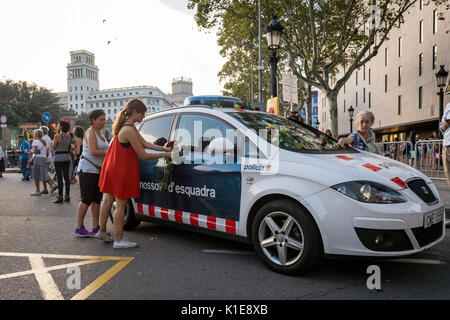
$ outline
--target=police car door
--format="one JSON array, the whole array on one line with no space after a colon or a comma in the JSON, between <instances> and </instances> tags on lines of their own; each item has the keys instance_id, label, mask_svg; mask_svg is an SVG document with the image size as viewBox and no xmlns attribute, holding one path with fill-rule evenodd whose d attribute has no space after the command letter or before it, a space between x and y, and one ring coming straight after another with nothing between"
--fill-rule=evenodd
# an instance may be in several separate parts
<instances>
[{"instance_id":1,"label":"police car door","mask_svg":"<svg viewBox=\"0 0 450 320\"><path fill-rule=\"evenodd\" d=\"M177 209L183 211L183 222L200 227L229 233L237 235L237 225L239 220L241 196L241 177L240 166L237 162L237 157L235 153L236 137L234 136L236 129L221 119L211 115L190 113L184 113L180 115L175 135L178 146L183 149L182 163L174 166L173 179L168 190L171 194L171 201L170 205Z\"/></svg>"},{"instance_id":2,"label":"police car door","mask_svg":"<svg viewBox=\"0 0 450 320\"><path fill-rule=\"evenodd\" d=\"M161 159L149 160L139 160L140 174L140 198L134 200L137 202L137 212L146 215L155 216L154 211L155 206L160 208L168 202L168 194L160 191L160 187L159 183L163 180L165 164L165 158L159 158ZM140 132L141 134L146 141L158 145L163 146L168 142L175 115L168 115L166 116L162 116L148 120L141 125ZM159 151L146 149L146 152L153 153L159 153Z\"/></svg>"}]
</instances>

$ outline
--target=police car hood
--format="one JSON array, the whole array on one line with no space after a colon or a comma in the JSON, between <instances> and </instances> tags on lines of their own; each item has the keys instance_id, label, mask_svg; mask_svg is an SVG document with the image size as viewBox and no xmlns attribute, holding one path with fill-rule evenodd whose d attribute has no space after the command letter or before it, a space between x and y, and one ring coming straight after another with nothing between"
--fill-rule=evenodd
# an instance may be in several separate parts
<instances>
[{"instance_id":1,"label":"police car hood","mask_svg":"<svg viewBox=\"0 0 450 320\"><path fill-rule=\"evenodd\" d=\"M403 183L412 178L420 178L426 181L427 184L432 182L429 178L417 170L398 161L364 151L353 153L321 153L317 154L292 152L281 149L278 155L280 161L279 172L282 174L293 175L315 181L327 187L332 186L336 184L350 181L361 180L377 182L390 187L395 190L400 190L407 187Z\"/></svg>"}]
</instances>

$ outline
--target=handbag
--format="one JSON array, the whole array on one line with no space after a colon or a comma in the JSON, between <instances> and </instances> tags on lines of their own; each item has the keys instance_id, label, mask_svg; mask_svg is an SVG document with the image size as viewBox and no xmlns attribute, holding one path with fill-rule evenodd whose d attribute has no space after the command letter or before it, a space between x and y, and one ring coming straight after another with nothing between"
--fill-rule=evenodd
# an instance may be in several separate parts
<instances>
[{"instance_id":1,"label":"handbag","mask_svg":"<svg viewBox=\"0 0 450 320\"><path fill-rule=\"evenodd\" d=\"M87 161L95 167L99 172L99 174L100 174L102 167L97 165L87 158L83 156L82 155L80 159L83 159Z\"/></svg>"}]
</instances>

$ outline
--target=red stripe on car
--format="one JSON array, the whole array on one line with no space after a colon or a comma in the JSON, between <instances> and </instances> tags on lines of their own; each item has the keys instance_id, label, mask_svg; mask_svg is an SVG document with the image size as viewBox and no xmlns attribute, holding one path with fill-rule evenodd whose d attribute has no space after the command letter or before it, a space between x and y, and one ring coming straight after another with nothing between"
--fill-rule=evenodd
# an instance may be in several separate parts
<instances>
[{"instance_id":1,"label":"red stripe on car","mask_svg":"<svg viewBox=\"0 0 450 320\"><path fill-rule=\"evenodd\" d=\"M347 160L353 160L353 158L345 156L343 156L339 155L341 156L337 156L335 157L345 160L349 161Z\"/></svg>"},{"instance_id":2,"label":"red stripe on car","mask_svg":"<svg viewBox=\"0 0 450 320\"><path fill-rule=\"evenodd\" d=\"M396 177L390 180L395 183L401 187L401 188L405 189L409 188L408 187L404 181L398 177Z\"/></svg>"},{"instance_id":3,"label":"red stripe on car","mask_svg":"<svg viewBox=\"0 0 450 320\"><path fill-rule=\"evenodd\" d=\"M155 214L155 207L153 206L148 206L148 212L149 216L153 216L154 218Z\"/></svg>"},{"instance_id":4,"label":"red stripe on car","mask_svg":"<svg viewBox=\"0 0 450 320\"><path fill-rule=\"evenodd\" d=\"M191 213L190 218L190 224L194 226L199 226L198 217L200 215Z\"/></svg>"},{"instance_id":5,"label":"red stripe on car","mask_svg":"<svg viewBox=\"0 0 450 320\"><path fill-rule=\"evenodd\" d=\"M161 218L165 220L169 220L168 215L168 209L166 208L161 208Z\"/></svg>"},{"instance_id":6,"label":"red stripe on car","mask_svg":"<svg viewBox=\"0 0 450 320\"><path fill-rule=\"evenodd\" d=\"M138 214L143 214L143 204L141 203L137 203L137 208Z\"/></svg>"},{"instance_id":7,"label":"red stripe on car","mask_svg":"<svg viewBox=\"0 0 450 320\"><path fill-rule=\"evenodd\" d=\"M363 167L365 167L371 170L376 172L380 170L382 170L382 168L375 166L371 164L364 164Z\"/></svg>"},{"instance_id":8,"label":"red stripe on car","mask_svg":"<svg viewBox=\"0 0 450 320\"><path fill-rule=\"evenodd\" d=\"M226 222L226 231L227 233L236 234L236 221L230 220L227 219Z\"/></svg>"},{"instance_id":9,"label":"red stripe on car","mask_svg":"<svg viewBox=\"0 0 450 320\"><path fill-rule=\"evenodd\" d=\"M183 211L175 211L175 221L179 223L183 223L182 212Z\"/></svg>"},{"instance_id":10,"label":"red stripe on car","mask_svg":"<svg viewBox=\"0 0 450 320\"><path fill-rule=\"evenodd\" d=\"M209 229L216 230L216 219L217 218L208 216L207 219L207 228Z\"/></svg>"}]
</instances>

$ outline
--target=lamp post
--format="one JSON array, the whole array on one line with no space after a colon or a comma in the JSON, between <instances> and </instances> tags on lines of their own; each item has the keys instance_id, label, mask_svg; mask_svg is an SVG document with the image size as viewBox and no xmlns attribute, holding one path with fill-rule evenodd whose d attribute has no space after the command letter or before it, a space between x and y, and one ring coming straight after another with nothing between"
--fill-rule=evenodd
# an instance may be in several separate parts
<instances>
[{"instance_id":1,"label":"lamp post","mask_svg":"<svg viewBox=\"0 0 450 320\"><path fill-rule=\"evenodd\" d=\"M350 128L350 133L354 132L353 131L353 121L354 109L351 105L350 108L348 110L349 114Z\"/></svg>"},{"instance_id":2,"label":"lamp post","mask_svg":"<svg viewBox=\"0 0 450 320\"><path fill-rule=\"evenodd\" d=\"M272 55L270 58L271 68L272 66L271 75L271 79L272 79L271 83L272 88L271 93L272 98L277 96L277 81L276 79L278 58L276 54L276 50L280 48L280 41L283 30L283 28L277 19L276 15L274 15L272 20L266 29L267 33L266 35L269 49L272 51Z\"/></svg>"},{"instance_id":3,"label":"lamp post","mask_svg":"<svg viewBox=\"0 0 450 320\"><path fill-rule=\"evenodd\" d=\"M438 93L439 97L439 124L441 120L443 115L444 99L444 89L446 85L447 75L448 77L448 73L449 72L444 69L444 65L440 65L440 70L434 75L436 75L437 87L440 89ZM440 129L439 133L441 137Z\"/></svg>"}]
</instances>

